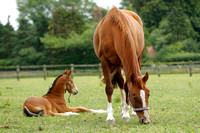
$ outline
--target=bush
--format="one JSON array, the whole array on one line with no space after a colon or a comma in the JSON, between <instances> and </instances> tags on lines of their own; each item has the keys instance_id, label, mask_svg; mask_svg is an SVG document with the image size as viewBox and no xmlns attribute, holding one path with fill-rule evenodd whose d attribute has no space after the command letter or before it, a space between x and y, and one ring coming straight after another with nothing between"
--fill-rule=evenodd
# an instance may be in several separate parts
<instances>
[{"instance_id":1,"label":"bush","mask_svg":"<svg viewBox=\"0 0 200 133\"><path fill-rule=\"evenodd\" d=\"M158 58L160 59L156 61L165 62L173 62L188 61L200 61L200 54L194 53L177 53L175 54L171 54L170 56L166 56L162 58Z\"/></svg>"},{"instance_id":2,"label":"bush","mask_svg":"<svg viewBox=\"0 0 200 133\"><path fill-rule=\"evenodd\" d=\"M10 59L1 59L0 62L0 66L8 66L12 64L12 60Z\"/></svg>"},{"instance_id":3,"label":"bush","mask_svg":"<svg viewBox=\"0 0 200 133\"><path fill-rule=\"evenodd\" d=\"M194 61L200 61L200 54L194 53L176 53L178 54L174 54L164 59L163 61L170 62L187 61L191 61L189 60Z\"/></svg>"}]
</instances>

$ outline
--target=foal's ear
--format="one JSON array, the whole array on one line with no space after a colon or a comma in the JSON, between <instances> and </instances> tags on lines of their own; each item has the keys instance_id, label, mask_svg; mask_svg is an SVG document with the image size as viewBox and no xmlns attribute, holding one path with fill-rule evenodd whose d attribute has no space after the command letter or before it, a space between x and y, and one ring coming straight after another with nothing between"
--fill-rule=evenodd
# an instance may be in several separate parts
<instances>
[{"instance_id":1,"label":"foal's ear","mask_svg":"<svg viewBox=\"0 0 200 133\"><path fill-rule=\"evenodd\" d=\"M148 81L149 75L147 71L146 74L142 79L146 84L147 79Z\"/></svg>"},{"instance_id":2,"label":"foal's ear","mask_svg":"<svg viewBox=\"0 0 200 133\"><path fill-rule=\"evenodd\" d=\"M68 76L71 76L72 72L72 69L70 69L69 73L68 71Z\"/></svg>"},{"instance_id":3,"label":"foal's ear","mask_svg":"<svg viewBox=\"0 0 200 133\"><path fill-rule=\"evenodd\" d=\"M67 70L66 68L65 73L68 74L68 69Z\"/></svg>"}]
</instances>

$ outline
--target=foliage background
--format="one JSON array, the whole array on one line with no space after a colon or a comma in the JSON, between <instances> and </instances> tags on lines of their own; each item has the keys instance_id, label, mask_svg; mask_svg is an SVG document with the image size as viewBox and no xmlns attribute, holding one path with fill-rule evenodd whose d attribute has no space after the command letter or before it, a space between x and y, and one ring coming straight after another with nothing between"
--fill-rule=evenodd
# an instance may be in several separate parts
<instances>
[{"instance_id":1,"label":"foliage background","mask_svg":"<svg viewBox=\"0 0 200 133\"><path fill-rule=\"evenodd\" d=\"M77 64L84 64L99 63L98 59L95 55L93 49L93 33L97 24L93 20L93 11L97 6L93 0L75 0L71 1L59 0L17 0L18 10L20 14L18 18L19 28L14 30L9 21L9 17L6 25L0 24L0 65L9 65L54 64L68 64L72 63ZM186 61L190 60L195 61L200 59L200 1L198 0L133 0L122 0L121 4L121 8L131 10L137 13L142 19L144 24L145 40L146 46L153 46L156 51L156 55L154 58L150 58L145 50L143 58L143 62L154 62L159 61L163 62L174 61ZM102 9L103 15L104 17L108 9Z\"/></svg>"}]
</instances>

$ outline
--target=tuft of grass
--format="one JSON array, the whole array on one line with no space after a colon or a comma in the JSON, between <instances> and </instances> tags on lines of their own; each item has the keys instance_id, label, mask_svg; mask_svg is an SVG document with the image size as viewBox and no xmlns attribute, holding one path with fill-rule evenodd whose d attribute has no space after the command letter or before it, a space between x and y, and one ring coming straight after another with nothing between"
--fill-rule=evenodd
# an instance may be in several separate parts
<instances>
[{"instance_id":1,"label":"tuft of grass","mask_svg":"<svg viewBox=\"0 0 200 133\"><path fill-rule=\"evenodd\" d=\"M115 94L115 95L113 99L113 102L116 103L121 103L121 95L122 94L119 93ZM115 91L115 90L114 89L114 91Z\"/></svg>"},{"instance_id":2,"label":"tuft of grass","mask_svg":"<svg viewBox=\"0 0 200 133\"><path fill-rule=\"evenodd\" d=\"M188 81L188 86L189 84L190 89L194 88L191 82L192 81Z\"/></svg>"},{"instance_id":3,"label":"tuft of grass","mask_svg":"<svg viewBox=\"0 0 200 133\"><path fill-rule=\"evenodd\" d=\"M9 99L4 102L6 103L3 103L0 107L1 108L9 108L11 104L10 105L10 100Z\"/></svg>"},{"instance_id":4,"label":"tuft of grass","mask_svg":"<svg viewBox=\"0 0 200 133\"><path fill-rule=\"evenodd\" d=\"M200 82L200 74L194 74L192 78L185 74L178 74L176 75L163 75L159 78L155 75L150 75L149 79L147 82L147 87L150 91L149 105L150 109L149 112L153 122L147 125L141 125L138 121L138 117L131 117L130 121L127 122L121 119L121 111L120 104L121 98L119 89L115 89L112 97L113 101L112 103L114 111L115 124L107 124L105 121L108 114L98 114L82 113L78 116L54 117L33 117L29 118L24 116L22 113L22 106L26 99L30 97L40 97L46 93L56 78L47 78L47 80L43 80L43 78L23 78L18 81L15 79L0 79L0 86L2 94L0 97L0 106L4 106L0 110L0 132L37 132L41 131L46 132L100 132L140 132L144 133L159 132L200 132L200 121L199 117L200 111L200 88L199 90ZM79 90L79 94L71 96L71 103L68 103L67 99L69 94L66 93L67 106L73 107L78 106L83 106L92 109L107 109L107 97L105 93L105 85L99 86L101 80L96 76L74 76L74 82ZM192 86L188 90L189 81ZM8 86L13 89L4 89Z\"/></svg>"},{"instance_id":5,"label":"tuft of grass","mask_svg":"<svg viewBox=\"0 0 200 133\"><path fill-rule=\"evenodd\" d=\"M5 87L5 89L14 89L11 87Z\"/></svg>"}]
</instances>

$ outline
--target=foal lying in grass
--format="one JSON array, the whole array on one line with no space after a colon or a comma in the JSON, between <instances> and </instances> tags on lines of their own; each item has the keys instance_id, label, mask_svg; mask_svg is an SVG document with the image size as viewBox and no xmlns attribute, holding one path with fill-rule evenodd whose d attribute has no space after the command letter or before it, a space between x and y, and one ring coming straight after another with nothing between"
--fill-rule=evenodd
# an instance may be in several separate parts
<instances>
[{"instance_id":1,"label":"foal lying in grass","mask_svg":"<svg viewBox=\"0 0 200 133\"><path fill-rule=\"evenodd\" d=\"M81 112L100 113L107 113L107 111L101 110L96 110L88 109L84 107L67 107L64 95L66 91L67 91L72 94L75 95L78 93L78 90L74 84L73 81L70 76L71 76L72 71L71 70L69 71L66 69L65 73L57 77L54 82L52 86L46 94L41 98L39 98L31 97L26 100L23 106L23 111L24 115L29 117L36 116L43 116L41 115L48 116L61 116L76 115L80 115L77 113Z\"/></svg>"}]
</instances>

